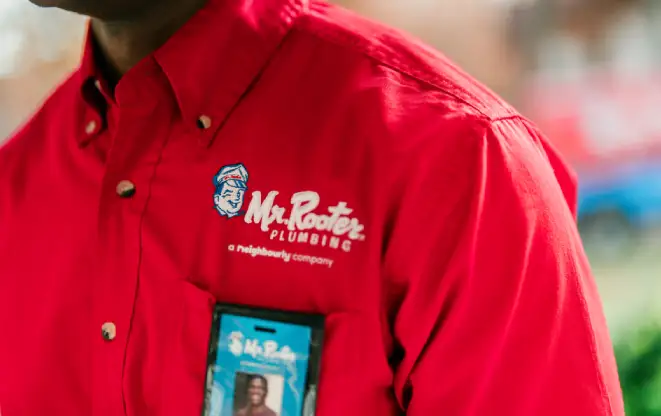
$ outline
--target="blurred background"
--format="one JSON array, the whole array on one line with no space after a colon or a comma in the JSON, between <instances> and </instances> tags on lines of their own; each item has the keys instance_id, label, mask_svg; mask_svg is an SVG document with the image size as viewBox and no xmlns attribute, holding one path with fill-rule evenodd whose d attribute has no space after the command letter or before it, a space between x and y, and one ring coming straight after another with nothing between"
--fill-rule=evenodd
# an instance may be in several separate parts
<instances>
[{"instance_id":1,"label":"blurred background","mask_svg":"<svg viewBox=\"0 0 661 416\"><path fill-rule=\"evenodd\" d=\"M580 184L579 227L599 285L616 349L629 416L661 415L661 266L661 0L336 0L340 4L414 34L444 52L467 71L512 102L525 115L535 121L578 172ZM36 9L25 0L0 0L0 142L25 120L45 96L78 62L86 24L82 18L56 11Z\"/></svg>"}]
</instances>

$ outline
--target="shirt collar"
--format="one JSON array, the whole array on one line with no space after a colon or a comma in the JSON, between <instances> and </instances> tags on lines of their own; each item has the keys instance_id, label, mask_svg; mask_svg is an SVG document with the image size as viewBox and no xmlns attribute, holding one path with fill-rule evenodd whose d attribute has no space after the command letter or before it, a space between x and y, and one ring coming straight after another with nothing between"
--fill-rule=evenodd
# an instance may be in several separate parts
<instances>
[{"instance_id":1,"label":"shirt collar","mask_svg":"<svg viewBox=\"0 0 661 416\"><path fill-rule=\"evenodd\" d=\"M160 48L147 59L155 59L170 83L185 122L193 126L200 125L203 143L210 143L218 130L276 50L298 17L307 10L309 0L209 0L206 6L199 11ZM101 78L94 59L95 47L91 32L89 28L83 56L78 73L82 90L89 89L90 85Z\"/></svg>"}]
</instances>

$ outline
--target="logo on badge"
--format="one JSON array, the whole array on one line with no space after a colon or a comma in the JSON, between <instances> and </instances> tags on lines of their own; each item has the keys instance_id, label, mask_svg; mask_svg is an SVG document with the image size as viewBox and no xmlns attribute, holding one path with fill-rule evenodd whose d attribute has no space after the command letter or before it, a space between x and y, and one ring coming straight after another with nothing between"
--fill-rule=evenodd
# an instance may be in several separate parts
<instances>
[{"instance_id":1,"label":"logo on badge","mask_svg":"<svg viewBox=\"0 0 661 416\"><path fill-rule=\"evenodd\" d=\"M281 347L275 340L264 340L256 338L252 339L246 339L243 333L239 331L234 331L229 334L229 342L228 349L234 356L239 357L243 355L249 355L253 358L259 358L268 360L296 362L296 355L289 346L285 345Z\"/></svg>"},{"instance_id":2,"label":"logo on badge","mask_svg":"<svg viewBox=\"0 0 661 416\"><path fill-rule=\"evenodd\" d=\"M244 350L243 349L243 342L244 336L241 332L237 331L233 331L229 336L229 351L234 355L238 357L242 355Z\"/></svg>"},{"instance_id":3,"label":"logo on badge","mask_svg":"<svg viewBox=\"0 0 661 416\"><path fill-rule=\"evenodd\" d=\"M214 196L214 202L217 212L222 216L229 218L235 217L243 214L242 208L244 203L245 192L247 191L248 172L244 165L240 164L228 165L221 168L214 178L215 191Z\"/></svg>"}]
</instances>

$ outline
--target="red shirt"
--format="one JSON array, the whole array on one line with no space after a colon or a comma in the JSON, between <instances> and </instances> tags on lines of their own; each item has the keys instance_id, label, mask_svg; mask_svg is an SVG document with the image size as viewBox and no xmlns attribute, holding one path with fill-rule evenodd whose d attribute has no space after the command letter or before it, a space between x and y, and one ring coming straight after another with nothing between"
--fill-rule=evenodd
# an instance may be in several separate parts
<instances>
[{"instance_id":1,"label":"red shirt","mask_svg":"<svg viewBox=\"0 0 661 416\"><path fill-rule=\"evenodd\" d=\"M194 415L201 411L212 306L217 301L326 315L326 328L317 416L410 415L596 416L624 414L611 345L597 293L574 223L575 185L572 175L529 122L439 54L401 34L333 6L301 0L209 1L170 41L127 73L110 96L96 73L90 41L81 68L59 87L30 121L0 151L0 407L3 416L80 415Z\"/></svg>"}]
</instances>

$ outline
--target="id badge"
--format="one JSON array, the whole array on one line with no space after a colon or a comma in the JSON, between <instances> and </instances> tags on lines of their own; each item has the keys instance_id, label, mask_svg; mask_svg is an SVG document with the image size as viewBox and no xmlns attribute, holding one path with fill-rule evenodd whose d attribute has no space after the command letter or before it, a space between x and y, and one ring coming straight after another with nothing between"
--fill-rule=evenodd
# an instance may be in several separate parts
<instances>
[{"instance_id":1,"label":"id badge","mask_svg":"<svg viewBox=\"0 0 661 416\"><path fill-rule=\"evenodd\" d=\"M203 416L314 416L315 412L324 323L324 318L320 316L218 304L215 308L209 348L208 366Z\"/></svg>"}]
</instances>

